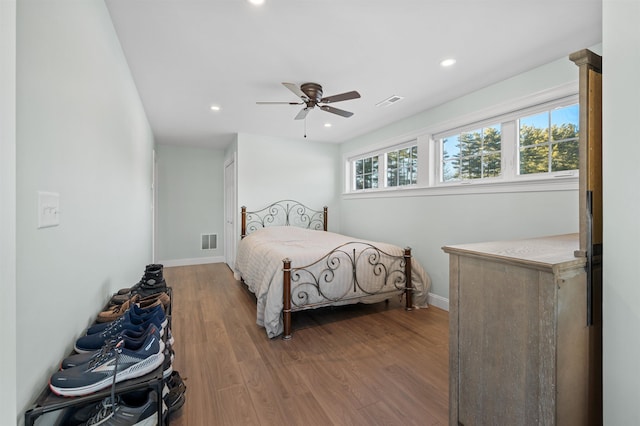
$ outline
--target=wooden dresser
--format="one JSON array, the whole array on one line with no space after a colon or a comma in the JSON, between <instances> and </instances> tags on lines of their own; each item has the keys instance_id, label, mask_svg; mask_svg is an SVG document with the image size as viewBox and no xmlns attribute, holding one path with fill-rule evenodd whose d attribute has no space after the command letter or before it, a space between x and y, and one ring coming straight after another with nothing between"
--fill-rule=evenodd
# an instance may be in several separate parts
<instances>
[{"instance_id":1,"label":"wooden dresser","mask_svg":"<svg viewBox=\"0 0 640 426\"><path fill-rule=\"evenodd\" d=\"M589 425L589 330L587 326L586 259L573 255L579 246L578 233L534 239L446 246L442 249L450 255L450 425Z\"/></svg>"}]
</instances>

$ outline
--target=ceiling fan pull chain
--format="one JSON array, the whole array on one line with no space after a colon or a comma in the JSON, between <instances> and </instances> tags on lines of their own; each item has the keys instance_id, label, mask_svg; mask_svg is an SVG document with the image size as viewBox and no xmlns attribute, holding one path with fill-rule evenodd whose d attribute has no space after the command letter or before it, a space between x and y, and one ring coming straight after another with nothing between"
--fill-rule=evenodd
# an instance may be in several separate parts
<instances>
[{"instance_id":1,"label":"ceiling fan pull chain","mask_svg":"<svg viewBox=\"0 0 640 426\"><path fill-rule=\"evenodd\" d=\"M306 131L306 116L304 119L304 138L308 137L307 136Z\"/></svg>"}]
</instances>

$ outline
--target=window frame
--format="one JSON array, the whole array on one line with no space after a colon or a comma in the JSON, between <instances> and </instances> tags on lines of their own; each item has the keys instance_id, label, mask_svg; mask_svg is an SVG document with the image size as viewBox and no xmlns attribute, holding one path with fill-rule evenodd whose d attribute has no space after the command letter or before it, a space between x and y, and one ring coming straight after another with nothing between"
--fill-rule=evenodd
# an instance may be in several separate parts
<instances>
[{"instance_id":1,"label":"window frame","mask_svg":"<svg viewBox=\"0 0 640 426\"><path fill-rule=\"evenodd\" d=\"M414 142L405 146L397 147L388 150L382 154L384 159L384 168L385 172L384 181L384 188L392 188L409 187L417 185L417 171L419 170L418 163L418 149L417 140L412 141ZM400 172L402 168L400 165L400 160L398 159L398 164L395 169L397 174L398 185L389 185L389 170L390 172L389 160L388 158L390 153L397 152L400 156L400 152L409 149L411 152L415 146L416 152L416 159L415 170L408 170L409 173L416 173L416 178L415 182L404 184L399 183L401 173Z\"/></svg>"},{"instance_id":2,"label":"window frame","mask_svg":"<svg viewBox=\"0 0 640 426\"><path fill-rule=\"evenodd\" d=\"M417 146L417 141L414 137L413 139L401 142L394 145L368 152L361 155L350 156L347 161L347 172L350 179L346 179L346 193L358 193L385 190L404 189L408 187L415 187L417 184L417 178L415 184L400 185L394 186L388 186L388 177L387 173L388 167L387 153ZM356 161L363 159L378 157L378 188L369 188L355 189L356 167ZM417 170L420 171L419 162L419 154L420 150L418 147L418 160L416 164Z\"/></svg>"},{"instance_id":3,"label":"window frame","mask_svg":"<svg viewBox=\"0 0 640 426\"><path fill-rule=\"evenodd\" d=\"M503 171L505 166L503 134L503 123L500 121L492 118L483 121L460 127L447 131L432 135L431 138L431 143L434 144L435 156L433 160L433 166L436 170L437 178L435 182L436 185L465 185L473 183L499 181L503 179ZM443 172L442 145L439 140L447 137L460 134L474 130L487 128L500 125L501 139L501 148L500 152L501 158L501 172L499 176L495 176L472 179L466 179L462 178L457 180L443 181Z\"/></svg>"},{"instance_id":4,"label":"window frame","mask_svg":"<svg viewBox=\"0 0 640 426\"><path fill-rule=\"evenodd\" d=\"M534 113L520 116L517 120L517 161L517 174L521 176L528 175L534 175L574 173L578 169L560 170L553 172L553 151L554 145L558 145L567 143L571 140L575 140L579 147L579 115L578 118L578 137L558 140L553 139L552 127L553 127L552 121L553 111L572 106L577 105L579 114L579 103L576 98L576 102L560 103L554 103L551 108L546 108ZM543 144L533 145L521 146L520 142L521 120L532 116L541 114L546 112L548 123L548 139ZM521 173L522 158L521 154L524 150L533 148L540 145L544 145L548 148L547 159L547 171L535 173Z\"/></svg>"},{"instance_id":5,"label":"window frame","mask_svg":"<svg viewBox=\"0 0 640 426\"><path fill-rule=\"evenodd\" d=\"M347 199L364 197L368 198L398 196L436 196L441 195L520 192L578 190L578 170L519 175L518 170L518 118L559 107L578 103L578 90L577 81L568 83L496 105L486 109L462 115L433 126L422 128L398 137L382 141L369 147L367 151L345 153L342 158L345 163L344 188L343 196ZM440 182L441 166L440 162L441 156L437 136L450 135L489 126L501 124L501 176L445 182ZM350 165L354 159L400 149L417 141L418 150L418 165L417 184L398 187L386 187L381 185L376 189L354 191L350 171ZM513 135L513 140L507 141L504 136L508 133ZM383 172L386 186L386 164Z\"/></svg>"},{"instance_id":6,"label":"window frame","mask_svg":"<svg viewBox=\"0 0 640 426\"><path fill-rule=\"evenodd\" d=\"M380 180L380 160L379 155L368 155L357 158L352 160L352 172L351 176L352 182L352 191L358 191L375 190L379 188ZM362 188L355 188L358 181L357 162L363 160L361 161L365 161L371 159L372 163L371 168L373 169L368 173L364 170L365 166L363 163L363 169L362 178L364 183L366 180L366 175L374 175L373 168L374 168L373 159L377 157L377 162L374 164L377 168L376 172L377 176L376 183L374 187L373 185L369 188L364 187Z\"/></svg>"}]
</instances>

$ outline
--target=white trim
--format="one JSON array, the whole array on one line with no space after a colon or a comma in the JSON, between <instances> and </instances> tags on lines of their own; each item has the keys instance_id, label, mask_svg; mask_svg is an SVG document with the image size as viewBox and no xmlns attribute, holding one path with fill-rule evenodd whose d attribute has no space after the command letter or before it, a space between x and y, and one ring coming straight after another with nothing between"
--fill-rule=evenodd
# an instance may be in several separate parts
<instances>
[{"instance_id":1,"label":"white trim","mask_svg":"<svg viewBox=\"0 0 640 426\"><path fill-rule=\"evenodd\" d=\"M432 293L428 293L428 304L432 306L437 307L446 311L449 311L449 299L443 297Z\"/></svg>"},{"instance_id":2,"label":"white trim","mask_svg":"<svg viewBox=\"0 0 640 426\"><path fill-rule=\"evenodd\" d=\"M455 132L456 129L465 128L471 128L492 122L504 115L511 114L516 115L520 113L547 103L573 96L577 96L578 92L578 80L567 83L532 94L524 96L511 100L477 111L442 122L427 129L423 129L423 132L435 135L443 133Z\"/></svg>"},{"instance_id":3,"label":"white trim","mask_svg":"<svg viewBox=\"0 0 640 426\"><path fill-rule=\"evenodd\" d=\"M558 86L520 97L494 105L490 107L459 116L445 121L423 127L403 134L398 136L395 136L357 150L352 151L342 154L345 161L352 157L372 155L376 152L412 139L416 139L421 136L429 134L436 134L446 132L461 126L461 122L465 126L474 124L483 121L490 121L502 115L520 110L567 97L578 94L578 79Z\"/></svg>"},{"instance_id":4,"label":"white trim","mask_svg":"<svg viewBox=\"0 0 640 426\"><path fill-rule=\"evenodd\" d=\"M165 260L161 260L157 262L167 267L182 266L187 266L204 264L219 263L224 263L225 261L224 256L216 256L212 257L190 258L181 259Z\"/></svg>"},{"instance_id":5,"label":"white trim","mask_svg":"<svg viewBox=\"0 0 640 426\"><path fill-rule=\"evenodd\" d=\"M343 199L392 198L397 197L433 196L454 195L477 194L510 193L553 191L578 191L578 176L559 176L554 178L532 179L521 179L509 181L500 181L484 182L466 181L464 185L460 183L430 187L401 187L366 190L344 193L342 195Z\"/></svg>"},{"instance_id":6,"label":"white trim","mask_svg":"<svg viewBox=\"0 0 640 426\"><path fill-rule=\"evenodd\" d=\"M416 143L417 138L427 133L428 133L424 128L422 129L416 130L375 143L359 150L356 150L343 154L344 161L348 161L352 159L363 158L377 155L386 151L387 149L404 144L412 145Z\"/></svg>"},{"instance_id":7,"label":"white trim","mask_svg":"<svg viewBox=\"0 0 640 426\"><path fill-rule=\"evenodd\" d=\"M240 234L238 223L237 188L238 183L237 160L237 153L235 150L230 157L225 159L224 164L224 169L223 184L224 192L223 196L224 200L223 205L224 212L223 247L225 261L231 268L235 262L236 255L237 239ZM232 182L228 182L227 171L227 167L232 167Z\"/></svg>"},{"instance_id":8,"label":"white trim","mask_svg":"<svg viewBox=\"0 0 640 426\"><path fill-rule=\"evenodd\" d=\"M440 183L437 175L440 169L438 150L435 136L453 132L457 129L470 128L484 124L504 121L505 116L514 116L553 102L562 102L578 95L578 81L576 80L555 87L506 101L490 107L396 136L360 149L343 154L343 161L345 165L344 188L343 198L370 198L395 196L444 195L457 194L515 192L532 192L552 190L568 190L577 189L577 177L575 187L572 183L560 185L555 180L566 177L550 174L541 174L533 178L516 176L507 182L472 182L460 182ZM352 190L353 180L351 167L352 161L358 158L373 156L410 142L417 141L419 158L418 167L418 182L417 186L388 188L381 186L365 190ZM419 161L427 157L427 164ZM452 189L454 185L461 188ZM485 186L481 191L480 185Z\"/></svg>"}]
</instances>

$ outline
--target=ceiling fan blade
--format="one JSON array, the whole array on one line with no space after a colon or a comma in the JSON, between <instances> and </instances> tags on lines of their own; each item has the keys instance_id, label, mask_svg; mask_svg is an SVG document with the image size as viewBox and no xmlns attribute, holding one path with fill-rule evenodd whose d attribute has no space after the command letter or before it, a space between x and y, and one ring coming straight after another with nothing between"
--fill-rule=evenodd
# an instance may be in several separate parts
<instances>
[{"instance_id":1,"label":"ceiling fan blade","mask_svg":"<svg viewBox=\"0 0 640 426\"><path fill-rule=\"evenodd\" d=\"M343 101L347 100L356 99L361 97L360 94L356 91L349 91L351 92L347 92L340 94L329 96L321 99L319 102L324 103L331 103Z\"/></svg>"},{"instance_id":2,"label":"ceiling fan blade","mask_svg":"<svg viewBox=\"0 0 640 426\"><path fill-rule=\"evenodd\" d=\"M312 108L309 107L305 107L298 113L294 119L296 120L300 120L305 118L308 113Z\"/></svg>"},{"instance_id":3,"label":"ceiling fan blade","mask_svg":"<svg viewBox=\"0 0 640 426\"><path fill-rule=\"evenodd\" d=\"M295 84L291 83L287 83L283 82L282 84L286 87L297 96L304 100L308 100L309 99L307 95Z\"/></svg>"},{"instance_id":4,"label":"ceiling fan blade","mask_svg":"<svg viewBox=\"0 0 640 426\"><path fill-rule=\"evenodd\" d=\"M350 117L354 114L353 113L348 111L343 110L329 106L325 105L320 106L320 108L324 111L325 111L345 117Z\"/></svg>"},{"instance_id":5,"label":"ceiling fan blade","mask_svg":"<svg viewBox=\"0 0 640 426\"><path fill-rule=\"evenodd\" d=\"M263 101L259 101L255 103L258 104L277 104L296 105L301 105L305 103L301 102L277 102Z\"/></svg>"}]
</instances>

